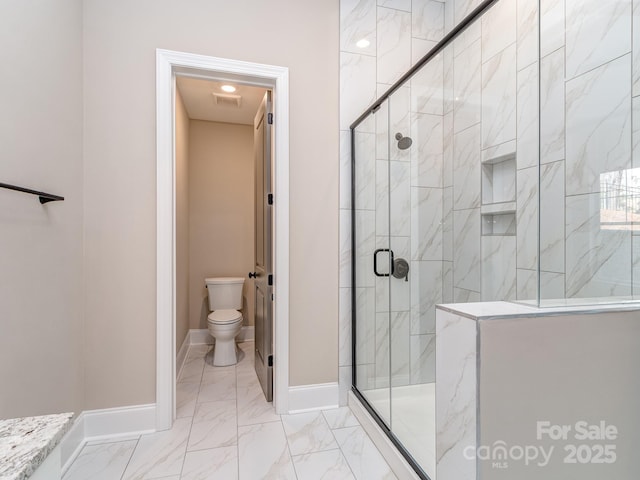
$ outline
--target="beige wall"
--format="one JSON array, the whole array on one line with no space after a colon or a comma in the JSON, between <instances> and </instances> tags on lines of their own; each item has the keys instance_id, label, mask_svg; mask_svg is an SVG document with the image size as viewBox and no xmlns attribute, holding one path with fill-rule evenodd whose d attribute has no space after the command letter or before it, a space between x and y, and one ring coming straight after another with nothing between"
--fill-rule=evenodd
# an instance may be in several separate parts
<instances>
[{"instance_id":1,"label":"beige wall","mask_svg":"<svg viewBox=\"0 0 640 480\"><path fill-rule=\"evenodd\" d=\"M84 89L85 277L89 286L86 303L86 357L87 409L155 402L156 245L155 48L161 48L290 67L290 257L291 300L290 305L290 385L299 385L337 381L338 281L338 45L339 1L289 0L228 2L205 0L119 0L107 1L87 0L84 4Z\"/></svg>"},{"instance_id":2,"label":"beige wall","mask_svg":"<svg viewBox=\"0 0 640 480\"><path fill-rule=\"evenodd\" d=\"M190 121L179 91L176 88L175 123L176 199L176 321L176 353L178 352L189 330L189 177L189 141Z\"/></svg>"},{"instance_id":3,"label":"beige wall","mask_svg":"<svg viewBox=\"0 0 640 480\"><path fill-rule=\"evenodd\" d=\"M82 6L79 0L32 1L9 0L0 2L0 63L2 70L0 77L0 181L63 195L66 201L40 205L37 197L0 189L0 418L83 410L82 313L83 306L82 253L82 72L81 68Z\"/></svg>"},{"instance_id":4,"label":"beige wall","mask_svg":"<svg viewBox=\"0 0 640 480\"><path fill-rule=\"evenodd\" d=\"M190 329L207 329L208 297L204 282L205 277L224 276L237 276L245 278L244 293L244 325L252 325L254 314L253 280L247 279L247 273L254 270L255 260L254 247L255 235L253 126L192 120L190 129L189 158L189 175L191 179L189 193L190 260L189 265L189 307Z\"/></svg>"}]
</instances>

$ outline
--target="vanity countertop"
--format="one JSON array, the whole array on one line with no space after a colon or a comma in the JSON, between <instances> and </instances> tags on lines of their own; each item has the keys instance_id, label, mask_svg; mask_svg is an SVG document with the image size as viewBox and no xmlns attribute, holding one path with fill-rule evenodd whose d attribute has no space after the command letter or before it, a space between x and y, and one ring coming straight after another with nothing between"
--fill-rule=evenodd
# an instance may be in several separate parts
<instances>
[{"instance_id":1,"label":"vanity countertop","mask_svg":"<svg viewBox=\"0 0 640 480\"><path fill-rule=\"evenodd\" d=\"M0 480L24 480L29 478L58 444L71 425L74 414L70 413L59 414L0 420Z\"/></svg>"}]
</instances>

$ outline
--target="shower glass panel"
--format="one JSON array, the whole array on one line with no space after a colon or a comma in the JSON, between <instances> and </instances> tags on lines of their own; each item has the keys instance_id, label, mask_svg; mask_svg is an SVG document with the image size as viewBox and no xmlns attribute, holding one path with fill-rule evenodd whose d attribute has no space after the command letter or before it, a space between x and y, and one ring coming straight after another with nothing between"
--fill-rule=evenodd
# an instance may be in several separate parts
<instances>
[{"instance_id":1,"label":"shower glass panel","mask_svg":"<svg viewBox=\"0 0 640 480\"><path fill-rule=\"evenodd\" d=\"M353 219L354 273L354 318L356 335L354 356L355 374L354 384L388 427L391 422L389 372L390 355L389 342L390 291L385 286L390 274L392 257L389 230L389 175L388 122L389 102L385 100L376 113L363 122L353 131L352 142L353 151L357 153L354 159Z\"/></svg>"},{"instance_id":2,"label":"shower glass panel","mask_svg":"<svg viewBox=\"0 0 640 480\"><path fill-rule=\"evenodd\" d=\"M638 155L638 133L640 88L637 59L640 53L639 18L631 11L636 2L621 1L597 3L598 11L591 11L591 2L567 1L564 9L543 9L541 18L540 57L540 280L540 306L595 304L640 300L640 163Z\"/></svg>"}]
</instances>

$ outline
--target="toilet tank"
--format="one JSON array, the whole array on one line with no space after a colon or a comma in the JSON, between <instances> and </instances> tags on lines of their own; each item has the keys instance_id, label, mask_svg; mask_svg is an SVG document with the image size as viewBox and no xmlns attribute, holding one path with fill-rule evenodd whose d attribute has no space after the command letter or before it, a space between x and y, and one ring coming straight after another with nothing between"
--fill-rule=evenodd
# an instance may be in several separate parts
<instances>
[{"instance_id":1,"label":"toilet tank","mask_svg":"<svg viewBox=\"0 0 640 480\"><path fill-rule=\"evenodd\" d=\"M205 281L208 292L209 306L210 311L225 309L231 309L238 310L242 308L243 304L243 299L242 294L244 281L244 277L213 277L211 278L206 278Z\"/></svg>"}]
</instances>

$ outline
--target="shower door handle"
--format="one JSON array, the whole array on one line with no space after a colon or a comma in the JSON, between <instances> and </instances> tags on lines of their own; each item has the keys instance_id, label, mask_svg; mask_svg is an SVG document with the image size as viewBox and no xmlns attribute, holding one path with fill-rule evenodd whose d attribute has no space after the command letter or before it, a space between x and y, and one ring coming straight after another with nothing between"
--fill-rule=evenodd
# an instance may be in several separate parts
<instances>
[{"instance_id":1,"label":"shower door handle","mask_svg":"<svg viewBox=\"0 0 640 480\"><path fill-rule=\"evenodd\" d=\"M394 273L394 255L392 249L377 249L374 253L373 257L374 263L374 267L373 265L375 275L381 277L388 277ZM378 262L377 264L378 254L382 252L389 252L390 258L389 265L390 269L390 273L382 274L378 272Z\"/></svg>"}]
</instances>

